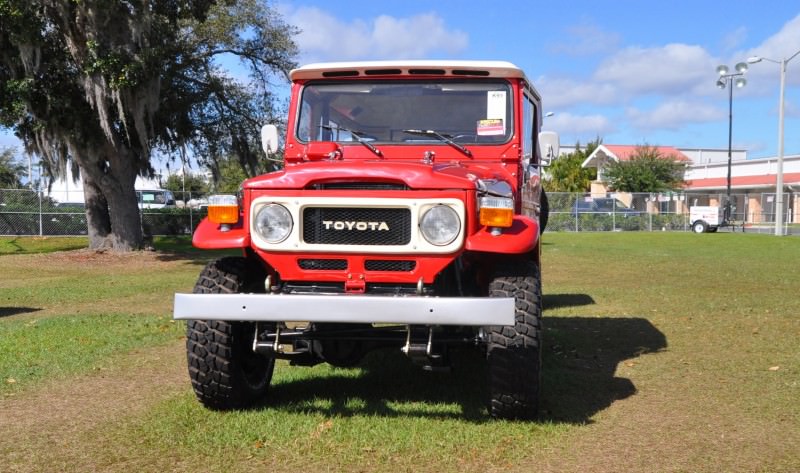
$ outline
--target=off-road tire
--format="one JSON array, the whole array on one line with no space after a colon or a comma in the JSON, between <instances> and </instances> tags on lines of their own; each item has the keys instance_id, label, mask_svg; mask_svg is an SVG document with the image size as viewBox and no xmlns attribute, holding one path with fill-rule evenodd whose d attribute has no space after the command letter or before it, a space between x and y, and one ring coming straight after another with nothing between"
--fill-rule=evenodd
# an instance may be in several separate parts
<instances>
[{"instance_id":1,"label":"off-road tire","mask_svg":"<svg viewBox=\"0 0 800 473\"><path fill-rule=\"evenodd\" d=\"M224 410L248 407L264 399L271 380L274 367L274 359L253 352L254 323L248 322L212 320L189 320L187 326L187 357L189 374L195 394L201 403L211 409ZM194 288L193 293L208 294L251 292L263 292L263 286L258 291L258 283L264 279L259 268L243 258L228 257L209 263L202 271Z\"/></svg>"},{"instance_id":2,"label":"off-road tire","mask_svg":"<svg viewBox=\"0 0 800 473\"><path fill-rule=\"evenodd\" d=\"M540 213L539 217L540 229L540 234L544 233L548 222L549 216L549 202L546 193L542 188L540 196Z\"/></svg>"},{"instance_id":3,"label":"off-road tire","mask_svg":"<svg viewBox=\"0 0 800 473\"><path fill-rule=\"evenodd\" d=\"M489 297L515 297L515 324L511 326L490 326L486 328L487 342L487 360L489 395L489 413L493 418L530 420L537 416L541 381L541 314L542 310L540 274L538 265L533 260L502 264L498 267L489 286Z\"/></svg>"}]
</instances>

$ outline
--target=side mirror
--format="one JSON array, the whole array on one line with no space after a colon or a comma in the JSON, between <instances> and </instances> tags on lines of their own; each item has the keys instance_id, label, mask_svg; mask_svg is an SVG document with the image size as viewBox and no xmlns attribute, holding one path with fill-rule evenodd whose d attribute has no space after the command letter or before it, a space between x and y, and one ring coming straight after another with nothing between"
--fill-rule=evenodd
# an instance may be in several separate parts
<instances>
[{"instance_id":1,"label":"side mirror","mask_svg":"<svg viewBox=\"0 0 800 473\"><path fill-rule=\"evenodd\" d=\"M543 131L539 133L539 147L542 166L549 166L552 160L558 157L560 150L559 136L557 132L547 131Z\"/></svg>"},{"instance_id":2,"label":"side mirror","mask_svg":"<svg viewBox=\"0 0 800 473\"><path fill-rule=\"evenodd\" d=\"M266 124L261 129L261 136L262 148L268 156L278 150L278 130L276 126L271 124Z\"/></svg>"}]
</instances>

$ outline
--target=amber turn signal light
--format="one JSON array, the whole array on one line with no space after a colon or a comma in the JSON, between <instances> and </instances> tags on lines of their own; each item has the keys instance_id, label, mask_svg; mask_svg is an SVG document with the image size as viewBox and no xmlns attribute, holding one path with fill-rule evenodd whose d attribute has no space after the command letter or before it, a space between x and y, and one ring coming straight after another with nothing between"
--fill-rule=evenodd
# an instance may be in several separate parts
<instances>
[{"instance_id":1,"label":"amber turn signal light","mask_svg":"<svg viewBox=\"0 0 800 473\"><path fill-rule=\"evenodd\" d=\"M510 227L513 222L513 210L505 208L480 208L480 224L491 227Z\"/></svg>"},{"instance_id":2,"label":"amber turn signal light","mask_svg":"<svg viewBox=\"0 0 800 473\"><path fill-rule=\"evenodd\" d=\"M239 219L239 210L238 199L232 195L216 195L209 197L208 218L212 223L229 225L237 223Z\"/></svg>"},{"instance_id":3,"label":"amber turn signal light","mask_svg":"<svg viewBox=\"0 0 800 473\"><path fill-rule=\"evenodd\" d=\"M479 219L482 226L506 228L512 226L514 213L513 204L513 200L508 198L488 197L484 197L479 200L480 209L479 212Z\"/></svg>"}]
</instances>

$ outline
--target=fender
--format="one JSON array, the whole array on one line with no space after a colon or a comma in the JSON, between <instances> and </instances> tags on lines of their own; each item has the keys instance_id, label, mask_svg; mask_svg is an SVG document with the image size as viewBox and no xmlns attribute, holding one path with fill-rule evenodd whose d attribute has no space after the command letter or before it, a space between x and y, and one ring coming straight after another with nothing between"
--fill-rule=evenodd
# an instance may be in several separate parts
<instances>
[{"instance_id":1,"label":"fender","mask_svg":"<svg viewBox=\"0 0 800 473\"><path fill-rule=\"evenodd\" d=\"M250 236L248 232L244 227L242 218L227 231L221 231L219 225L211 222L205 217L198 225L193 235L192 241L193 247L204 249L223 249L246 248L250 246Z\"/></svg>"},{"instance_id":2,"label":"fender","mask_svg":"<svg viewBox=\"0 0 800 473\"><path fill-rule=\"evenodd\" d=\"M492 235L490 229L486 227L469 236L466 242L465 249L469 251L510 254L520 254L532 251L537 245L539 233L539 227L537 222L533 219L527 216L521 215L515 215L511 228L505 228L500 235Z\"/></svg>"}]
</instances>

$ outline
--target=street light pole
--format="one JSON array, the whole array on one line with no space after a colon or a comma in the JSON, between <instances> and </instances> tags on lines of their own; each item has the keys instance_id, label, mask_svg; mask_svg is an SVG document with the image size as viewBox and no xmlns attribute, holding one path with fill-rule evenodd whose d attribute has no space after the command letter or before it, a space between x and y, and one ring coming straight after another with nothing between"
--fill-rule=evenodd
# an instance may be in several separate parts
<instances>
[{"instance_id":1,"label":"street light pole","mask_svg":"<svg viewBox=\"0 0 800 473\"><path fill-rule=\"evenodd\" d=\"M726 201L724 206L723 221L722 225L726 225L730 224L732 214L731 193L732 144L732 109L733 89L734 85L738 88L744 87L747 82L742 76L747 72L748 68L746 63L741 62L735 65L736 73L729 73L728 67L724 65L718 66L716 70L720 77L716 83L717 87L723 89L727 87L729 90L729 113L728 146L727 181Z\"/></svg>"},{"instance_id":2,"label":"street light pole","mask_svg":"<svg viewBox=\"0 0 800 473\"><path fill-rule=\"evenodd\" d=\"M726 201L724 213L724 223L729 223L731 216L731 183L732 161L732 100L733 96L732 77L728 79L729 103L729 113L728 148L727 178Z\"/></svg>"},{"instance_id":3,"label":"street light pole","mask_svg":"<svg viewBox=\"0 0 800 473\"><path fill-rule=\"evenodd\" d=\"M781 73L780 80L779 107L779 120L778 151L776 175L775 217L775 236L783 236L783 199L784 195L783 188L784 136L785 91L785 82L787 63L800 54L800 49L791 56L783 59L779 61L758 56L754 56L746 60L751 64L759 62L763 60L779 64Z\"/></svg>"},{"instance_id":4,"label":"street light pole","mask_svg":"<svg viewBox=\"0 0 800 473\"><path fill-rule=\"evenodd\" d=\"M783 223L784 191L783 176L784 144L785 91L785 83L787 60L785 59L780 63L781 73L779 100L779 133L778 156L776 174L775 221L775 236L783 236Z\"/></svg>"}]
</instances>

